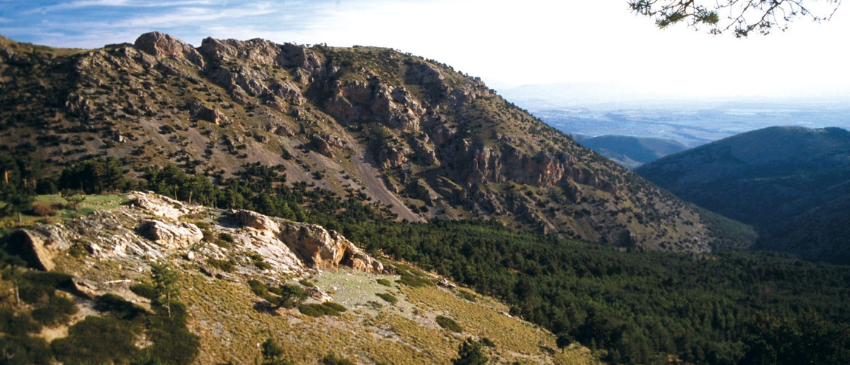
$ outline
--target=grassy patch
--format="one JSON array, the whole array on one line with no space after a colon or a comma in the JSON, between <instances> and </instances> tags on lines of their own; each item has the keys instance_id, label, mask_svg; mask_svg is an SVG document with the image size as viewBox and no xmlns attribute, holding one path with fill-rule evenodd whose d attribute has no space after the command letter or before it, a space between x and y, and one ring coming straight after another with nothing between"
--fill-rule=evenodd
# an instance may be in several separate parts
<instances>
[{"instance_id":1,"label":"grassy patch","mask_svg":"<svg viewBox=\"0 0 850 365\"><path fill-rule=\"evenodd\" d=\"M381 285L388 286L386 287L391 287L392 285L390 281L382 278L378 278L380 279L377 279L377 283Z\"/></svg>"}]
</instances>

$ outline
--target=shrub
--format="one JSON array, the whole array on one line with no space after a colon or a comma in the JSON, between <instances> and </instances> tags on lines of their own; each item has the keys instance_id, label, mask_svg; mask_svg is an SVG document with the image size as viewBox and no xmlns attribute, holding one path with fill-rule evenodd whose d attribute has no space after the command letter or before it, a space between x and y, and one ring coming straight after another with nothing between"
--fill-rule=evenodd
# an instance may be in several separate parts
<instances>
[{"instance_id":1,"label":"shrub","mask_svg":"<svg viewBox=\"0 0 850 365\"><path fill-rule=\"evenodd\" d=\"M109 317L89 316L69 329L69 333L67 337L54 340L51 346L57 360L67 364L87 363L92 364L104 364L108 363L125 364L139 352L135 345L137 328L124 321Z\"/></svg>"},{"instance_id":2,"label":"shrub","mask_svg":"<svg viewBox=\"0 0 850 365\"><path fill-rule=\"evenodd\" d=\"M130 290L134 293L140 296L151 300L155 300L157 298L157 294L156 289L153 285L145 283L138 283L130 286Z\"/></svg>"},{"instance_id":3,"label":"shrub","mask_svg":"<svg viewBox=\"0 0 850 365\"><path fill-rule=\"evenodd\" d=\"M3 353L3 359L0 363L7 364L21 364L44 365L52 364L51 359L52 355L50 347L46 341L42 337L18 336L4 336L0 338L0 347Z\"/></svg>"},{"instance_id":4,"label":"shrub","mask_svg":"<svg viewBox=\"0 0 850 365\"><path fill-rule=\"evenodd\" d=\"M213 234L214 233L207 229L202 229L202 236L203 234L202 240L206 242L213 242L216 240L215 239Z\"/></svg>"},{"instance_id":5,"label":"shrub","mask_svg":"<svg viewBox=\"0 0 850 365\"><path fill-rule=\"evenodd\" d=\"M11 336L21 336L26 337L26 333L35 333L41 331L42 326L33 320L29 313L15 313L10 309L2 308L4 309L0 309L0 332L4 333Z\"/></svg>"},{"instance_id":6,"label":"shrub","mask_svg":"<svg viewBox=\"0 0 850 365\"><path fill-rule=\"evenodd\" d=\"M451 318L440 315L436 316L436 322L443 328L455 332L459 333L463 331L462 327L456 322Z\"/></svg>"},{"instance_id":7,"label":"shrub","mask_svg":"<svg viewBox=\"0 0 850 365\"><path fill-rule=\"evenodd\" d=\"M308 316L315 317L320 317L326 314L326 310L321 305L317 304L302 304L297 307L300 313Z\"/></svg>"},{"instance_id":8,"label":"shrub","mask_svg":"<svg viewBox=\"0 0 850 365\"><path fill-rule=\"evenodd\" d=\"M321 304L321 305L337 312L341 313L347 311L347 309L343 306L337 303L333 302L325 302Z\"/></svg>"},{"instance_id":9,"label":"shrub","mask_svg":"<svg viewBox=\"0 0 850 365\"><path fill-rule=\"evenodd\" d=\"M51 216L55 214L54 210L53 209L50 205L44 203L38 202L34 202L32 205L32 209L35 214L42 217Z\"/></svg>"},{"instance_id":10,"label":"shrub","mask_svg":"<svg viewBox=\"0 0 850 365\"><path fill-rule=\"evenodd\" d=\"M335 353L331 352L322 359L321 364L324 365L354 365L355 363L348 359L340 357L338 357Z\"/></svg>"},{"instance_id":11,"label":"shrub","mask_svg":"<svg viewBox=\"0 0 850 365\"><path fill-rule=\"evenodd\" d=\"M144 309L132 303L125 300L121 297L114 294L110 293L97 297L94 304L94 309L102 313L106 313L115 318L126 320L132 320L138 318L146 313Z\"/></svg>"},{"instance_id":12,"label":"shrub","mask_svg":"<svg viewBox=\"0 0 850 365\"><path fill-rule=\"evenodd\" d=\"M377 293L376 295L385 301L392 304L399 302L397 298L391 294L387 293Z\"/></svg>"},{"instance_id":13,"label":"shrub","mask_svg":"<svg viewBox=\"0 0 850 365\"><path fill-rule=\"evenodd\" d=\"M260 260L261 261L254 261L254 266L258 268L258 269L265 270L271 269L272 267L270 264L264 261Z\"/></svg>"},{"instance_id":14,"label":"shrub","mask_svg":"<svg viewBox=\"0 0 850 365\"><path fill-rule=\"evenodd\" d=\"M235 266L233 262L229 260L208 259L206 263L213 267L228 273L235 271Z\"/></svg>"},{"instance_id":15,"label":"shrub","mask_svg":"<svg viewBox=\"0 0 850 365\"><path fill-rule=\"evenodd\" d=\"M346 311L346 308L336 303L327 302L320 304L304 304L298 305L298 310L303 314L313 317L320 317L326 315L339 316L341 311L342 312Z\"/></svg>"},{"instance_id":16,"label":"shrub","mask_svg":"<svg viewBox=\"0 0 850 365\"><path fill-rule=\"evenodd\" d=\"M234 239L232 235L228 233L220 233L218 238L228 243L233 243L234 241Z\"/></svg>"},{"instance_id":17,"label":"shrub","mask_svg":"<svg viewBox=\"0 0 850 365\"><path fill-rule=\"evenodd\" d=\"M317 287L312 282L305 280L307 279L302 279L298 281L300 284L306 287L313 288Z\"/></svg>"},{"instance_id":18,"label":"shrub","mask_svg":"<svg viewBox=\"0 0 850 365\"><path fill-rule=\"evenodd\" d=\"M382 279L377 279L377 283L381 285L388 286L388 287L391 286L391 282L388 280L381 278Z\"/></svg>"},{"instance_id":19,"label":"shrub","mask_svg":"<svg viewBox=\"0 0 850 365\"><path fill-rule=\"evenodd\" d=\"M32 318L43 325L50 326L67 323L71 315L77 313L78 309L74 301L71 300L64 297L53 295L45 306L36 309L31 312Z\"/></svg>"}]
</instances>

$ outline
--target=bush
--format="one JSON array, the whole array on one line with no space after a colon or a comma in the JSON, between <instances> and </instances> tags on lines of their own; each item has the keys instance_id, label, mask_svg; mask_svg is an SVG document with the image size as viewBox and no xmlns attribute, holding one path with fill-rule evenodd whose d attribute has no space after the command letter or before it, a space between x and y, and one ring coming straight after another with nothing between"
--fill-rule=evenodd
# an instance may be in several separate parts
<instances>
[{"instance_id":1,"label":"bush","mask_svg":"<svg viewBox=\"0 0 850 365\"><path fill-rule=\"evenodd\" d=\"M389 280L383 279L377 279L377 283L384 286L391 286L391 282Z\"/></svg>"},{"instance_id":2,"label":"bush","mask_svg":"<svg viewBox=\"0 0 850 365\"><path fill-rule=\"evenodd\" d=\"M313 317L320 317L326 315L339 316L341 311L342 312L346 311L346 308L336 303L327 302L320 304L302 304L297 307L299 311L303 314Z\"/></svg>"},{"instance_id":3,"label":"bush","mask_svg":"<svg viewBox=\"0 0 850 365\"><path fill-rule=\"evenodd\" d=\"M397 298L391 294L387 293L377 293L376 295L385 301L392 304L399 302Z\"/></svg>"},{"instance_id":4,"label":"bush","mask_svg":"<svg viewBox=\"0 0 850 365\"><path fill-rule=\"evenodd\" d=\"M233 243L234 241L234 240L233 236L228 233L220 233L218 238L228 243Z\"/></svg>"},{"instance_id":5,"label":"bush","mask_svg":"<svg viewBox=\"0 0 850 365\"><path fill-rule=\"evenodd\" d=\"M32 211L37 215L43 217L55 215L55 213L51 205L39 202L34 202L32 205Z\"/></svg>"},{"instance_id":6,"label":"bush","mask_svg":"<svg viewBox=\"0 0 850 365\"><path fill-rule=\"evenodd\" d=\"M45 326L55 326L55 325L67 323L71 315L77 313L78 309L74 301L71 300L64 297L53 295L49 300L47 304L43 307L33 310L31 314L33 319Z\"/></svg>"},{"instance_id":7,"label":"bush","mask_svg":"<svg viewBox=\"0 0 850 365\"><path fill-rule=\"evenodd\" d=\"M151 300L155 300L158 296L155 286L145 283L137 283L139 284L134 284L130 286L130 290L134 293L140 296Z\"/></svg>"},{"instance_id":8,"label":"bush","mask_svg":"<svg viewBox=\"0 0 850 365\"><path fill-rule=\"evenodd\" d=\"M258 269L265 270L271 269L272 267L270 264L264 261L254 261L254 266L258 268Z\"/></svg>"},{"instance_id":9,"label":"bush","mask_svg":"<svg viewBox=\"0 0 850 365\"><path fill-rule=\"evenodd\" d=\"M21 336L26 337L26 333L33 333L40 332L42 327L41 325L33 320L29 313L15 313L10 309L2 308L4 309L0 309L0 332L4 333L11 336Z\"/></svg>"},{"instance_id":10,"label":"bush","mask_svg":"<svg viewBox=\"0 0 850 365\"><path fill-rule=\"evenodd\" d=\"M95 364L105 364L109 363L122 364L128 363L139 351L135 345L138 329L128 322L109 317L89 316L69 329L69 333L67 337L54 340L51 346L57 360L67 364L78 364L82 363Z\"/></svg>"},{"instance_id":11,"label":"bush","mask_svg":"<svg viewBox=\"0 0 850 365\"><path fill-rule=\"evenodd\" d=\"M327 355L322 359L321 364L324 365L354 365L355 363L348 359L340 357L338 357L335 353L331 352L331 353Z\"/></svg>"},{"instance_id":12,"label":"bush","mask_svg":"<svg viewBox=\"0 0 850 365\"><path fill-rule=\"evenodd\" d=\"M462 327L456 322L452 319L444 316L438 315L436 318L436 322L443 328L455 332L459 333L463 331Z\"/></svg>"},{"instance_id":13,"label":"bush","mask_svg":"<svg viewBox=\"0 0 850 365\"><path fill-rule=\"evenodd\" d=\"M114 294L109 293L96 298L94 305L94 309L102 313L106 313L112 317L124 320L132 320L144 315L146 313L144 309L132 303L125 300L121 297Z\"/></svg>"},{"instance_id":14,"label":"bush","mask_svg":"<svg viewBox=\"0 0 850 365\"><path fill-rule=\"evenodd\" d=\"M206 263L213 267L228 273L235 271L235 266L233 262L229 260L208 259Z\"/></svg>"},{"instance_id":15,"label":"bush","mask_svg":"<svg viewBox=\"0 0 850 365\"><path fill-rule=\"evenodd\" d=\"M313 288L317 287L313 283L306 280L306 279L303 279L299 280L299 283L304 286L309 288Z\"/></svg>"},{"instance_id":16,"label":"bush","mask_svg":"<svg viewBox=\"0 0 850 365\"><path fill-rule=\"evenodd\" d=\"M333 302L325 302L321 304L321 305L337 312L341 313L347 311L347 309L343 306L337 303Z\"/></svg>"},{"instance_id":17,"label":"bush","mask_svg":"<svg viewBox=\"0 0 850 365\"><path fill-rule=\"evenodd\" d=\"M51 360L52 355L50 347L46 341L42 337L16 336L4 336L0 338L0 349L2 349L3 357L0 363L5 364L48 365L52 363Z\"/></svg>"}]
</instances>

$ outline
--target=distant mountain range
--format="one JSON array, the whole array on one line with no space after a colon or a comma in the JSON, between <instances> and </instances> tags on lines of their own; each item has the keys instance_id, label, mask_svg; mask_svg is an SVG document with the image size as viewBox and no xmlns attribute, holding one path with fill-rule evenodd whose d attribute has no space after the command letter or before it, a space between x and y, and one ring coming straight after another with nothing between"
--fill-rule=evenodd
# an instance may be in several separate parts
<instances>
[{"instance_id":1,"label":"distant mountain range","mask_svg":"<svg viewBox=\"0 0 850 365\"><path fill-rule=\"evenodd\" d=\"M634 169L642 165L663 157L683 151L689 148L689 147L679 142L672 140L657 138L640 137L609 135L594 137L586 137L579 135L575 135L574 139L582 145L630 169Z\"/></svg>"},{"instance_id":2,"label":"distant mountain range","mask_svg":"<svg viewBox=\"0 0 850 365\"><path fill-rule=\"evenodd\" d=\"M850 172L850 131L838 128L811 129L795 127L771 127L734 136L657 160L636 169L637 173L682 198L719 214L753 225L760 234L758 248L790 251L804 258L844 263L850 263Z\"/></svg>"}]
</instances>

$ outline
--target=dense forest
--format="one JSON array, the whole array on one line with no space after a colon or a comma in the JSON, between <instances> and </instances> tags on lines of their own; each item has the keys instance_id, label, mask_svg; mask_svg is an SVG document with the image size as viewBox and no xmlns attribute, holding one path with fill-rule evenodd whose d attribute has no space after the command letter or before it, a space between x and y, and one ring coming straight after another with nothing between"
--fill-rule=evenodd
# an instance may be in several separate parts
<instances>
[{"instance_id":1,"label":"dense forest","mask_svg":"<svg viewBox=\"0 0 850 365\"><path fill-rule=\"evenodd\" d=\"M511 315L519 315L556 333L561 346L577 341L595 350L601 359L614 363L637 364L665 364L670 354L689 362L700 364L850 364L850 274L850 267L802 261L789 255L766 252L725 252L709 255L630 251L528 232L516 232L490 221L436 221L420 224L394 222L388 210L370 203L364 195L352 190L344 197L301 183L286 185L284 169L249 164L233 179L187 174L177 166L153 167L139 180L126 178L118 160L85 161L68 167L60 174L42 173L38 182L23 183L29 161L1 159L10 179L0 201L31 194L83 189L86 194L134 189L152 190L175 198L226 208L244 208L290 219L320 224L336 230L370 252L417 264L512 305ZM5 205L3 212L7 214L26 209L25 204Z\"/></svg>"}]
</instances>

